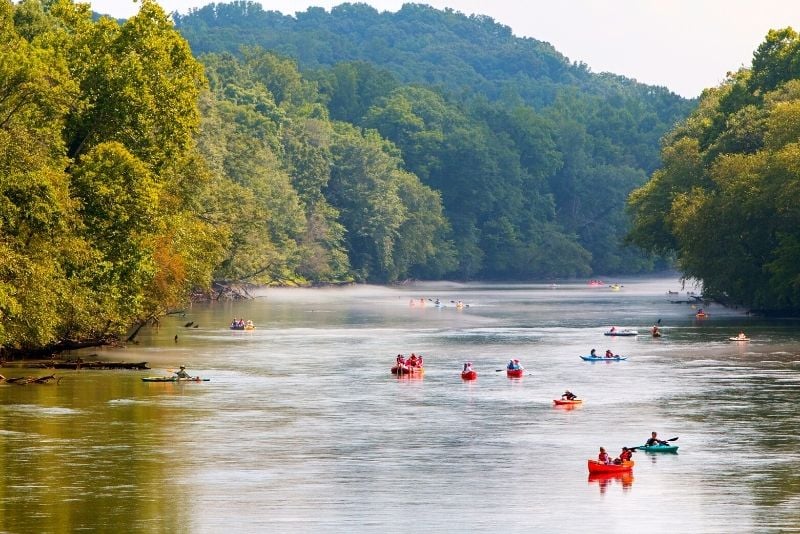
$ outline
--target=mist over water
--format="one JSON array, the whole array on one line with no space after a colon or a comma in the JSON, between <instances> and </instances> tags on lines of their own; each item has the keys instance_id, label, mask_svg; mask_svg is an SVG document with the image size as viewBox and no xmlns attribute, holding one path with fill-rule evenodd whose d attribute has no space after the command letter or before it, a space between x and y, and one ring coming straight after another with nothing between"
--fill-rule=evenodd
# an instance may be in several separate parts
<instances>
[{"instance_id":1,"label":"mist over water","mask_svg":"<svg viewBox=\"0 0 800 534\"><path fill-rule=\"evenodd\" d=\"M651 529L691 532L786 532L799 530L797 470L800 418L795 405L800 379L800 339L796 321L758 319L711 304L707 320L697 320L690 305L668 303L680 287L674 278L624 282L619 292L578 283L557 285L423 284L394 288L266 289L253 301L192 306L183 317L164 318L159 328L143 331L139 344L126 349L96 351L100 358L150 362L149 372L97 371L61 372L59 385L0 386L0 441L4 468L0 485L0 532L65 532L77 530L148 532L551 532L635 532ZM632 477L590 478L585 464L603 445L614 456L624 446L641 445L653 429L663 438L678 436L679 454L636 454ZM388 372L397 353L425 355L426 371L423 379L396 379ZM181 365L210 383L142 383L140 377L165 374ZM628 361L591 363L579 360L593 348L629 356ZM557 409L552 403L566 388L578 394L585 404L576 410ZM508 380L503 370L509 358L518 358L528 371L521 380ZM611 338L602 335L611 326L639 329L638 338ZM230 331L227 326L235 316L255 321L256 331ZM462 382L458 373L468 359L480 374L476 382ZM661 318L664 338L651 338L647 329ZM742 329L753 339L748 344L728 341ZM6 377L44 372L5 370Z\"/></svg>"}]
</instances>

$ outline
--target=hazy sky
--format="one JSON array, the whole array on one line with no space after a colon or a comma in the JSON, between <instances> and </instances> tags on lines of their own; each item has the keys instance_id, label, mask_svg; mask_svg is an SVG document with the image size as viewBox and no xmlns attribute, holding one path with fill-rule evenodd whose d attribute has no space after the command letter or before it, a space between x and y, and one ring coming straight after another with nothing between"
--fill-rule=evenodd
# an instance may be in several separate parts
<instances>
[{"instance_id":1,"label":"hazy sky","mask_svg":"<svg viewBox=\"0 0 800 534\"><path fill-rule=\"evenodd\" d=\"M750 64L753 51L763 40L769 29L790 26L800 31L800 2L796 0L622 0L484 0L413 0L439 8L449 7L467 14L484 14L512 28L514 34L546 41L571 60L584 62L595 72L608 71L630 77L649 84L663 85L680 94L689 97L697 96L704 88L718 85L728 72ZM293 14L312 5L329 9L343 1L323 1L261 0L264 9ZM122 18L135 14L138 8L134 0L94 0L90 2L95 11ZM169 12L176 11L184 13L190 8L209 4L210 0L160 0L160 4ZM401 0L361 0L383 11L397 11L405 2Z\"/></svg>"}]
</instances>

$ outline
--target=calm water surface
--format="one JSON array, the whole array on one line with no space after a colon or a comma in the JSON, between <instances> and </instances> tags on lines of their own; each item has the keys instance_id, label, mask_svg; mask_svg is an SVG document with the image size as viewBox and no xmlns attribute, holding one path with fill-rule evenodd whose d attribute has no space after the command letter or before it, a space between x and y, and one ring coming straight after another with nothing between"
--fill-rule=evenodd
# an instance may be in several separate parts
<instances>
[{"instance_id":1,"label":"calm water surface","mask_svg":"<svg viewBox=\"0 0 800 534\"><path fill-rule=\"evenodd\" d=\"M153 371L63 371L58 385L0 386L0 532L438 532L640 532L652 528L674 533L800 532L800 414L796 407L800 381L800 335L797 322L757 319L712 304L709 318L698 322L688 304L669 304L667 290L680 290L674 278L625 282L620 292L585 285L418 285L395 289L368 287L320 290L268 290L252 302L196 306L144 333L135 347L99 351L98 358L149 362ZM622 446L640 445L654 429L663 438L678 436L679 454L637 454L632 477L593 479L588 476L586 462L602 445L616 455ZM397 379L388 374L396 353L424 353L425 379ZM211 382L183 384L147 384L140 377L164 374L182 364ZM660 317L665 337L608 338L601 334L612 325L646 330ZM592 348L630 356L626 362L591 364L578 359ZM567 387L586 400L579 410L556 409L551 402ZM512 381L500 370L511 357L520 358L529 375ZM251 333L227 330L233 316L253 319L259 328ZM472 360L480 376L475 383L463 383L458 374L464 360ZM728 342L741 328L754 339L749 343ZM3 369L6 377L46 371ZM429 300L438 297L449 306L437 310ZM458 311L450 301L462 299L469 307ZM411 299L425 299L426 307L408 306Z\"/></svg>"}]
</instances>

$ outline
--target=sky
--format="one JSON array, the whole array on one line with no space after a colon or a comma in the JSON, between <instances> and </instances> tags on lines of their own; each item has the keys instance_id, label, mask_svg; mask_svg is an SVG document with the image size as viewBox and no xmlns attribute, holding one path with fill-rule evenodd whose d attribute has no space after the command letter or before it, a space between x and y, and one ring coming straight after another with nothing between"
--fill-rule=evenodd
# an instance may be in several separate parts
<instances>
[{"instance_id":1,"label":"sky","mask_svg":"<svg viewBox=\"0 0 800 534\"><path fill-rule=\"evenodd\" d=\"M611 72L633 78L643 83L664 86L685 97L696 97L705 88L720 85L727 73L750 65L753 53L771 28L791 27L800 31L800 7L797 0L493 0L412 0L442 9L448 7L466 14L488 15L497 22L509 26L516 36L529 37L548 42L571 60L586 63L593 72ZM310 2L287 0L261 0L263 8L289 14L305 11L309 6L319 6L328 10L344 1L319 0ZM94 11L125 19L137 12L138 4L133 0L91 0ZM159 0L165 11L185 13L191 8L209 4L211 0ZM401 0L360 0L382 11L397 11L405 2Z\"/></svg>"}]
</instances>

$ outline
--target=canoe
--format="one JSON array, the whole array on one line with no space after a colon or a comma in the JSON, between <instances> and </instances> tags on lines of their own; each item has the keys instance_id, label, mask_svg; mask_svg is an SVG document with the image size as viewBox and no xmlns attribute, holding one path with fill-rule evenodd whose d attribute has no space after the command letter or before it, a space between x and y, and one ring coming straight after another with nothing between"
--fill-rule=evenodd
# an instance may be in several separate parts
<instances>
[{"instance_id":1,"label":"canoe","mask_svg":"<svg viewBox=\"0 0 800 534\"><path fill-rule=\"evenodd\" d=\"M461 378L464 380L473 380L477 379L477 373L474 369L469 371L462 371L461 374Z\"/></svg>"},{"instance_id":2,"label":"canoe","mask_svg":"<svg viewBox=\"0 0 800 534\"><path fill-rule=\"evenodd\" d=\"M157 377L142 377L142 381L147 382L196 382L211 381L207 378L194 377L188 378L180 378L175 376L169 377L159 376Z\"/></svg>"},{"instance_id":3,"label":"canoe","mask_svg":"<svg viewBox=\"0 0 800 534\"><path fill-rule=\"evenodd\" d=\"M567 400L561 399L554 399L553 401L556 406L573 406L582 404L583 401L580 399Z\"/></svg>"},{"instance_id":4,"label":"canoe","mask_svg":"<svg viewBox=\"0 0 800 534\"><path fill-rule=\"evenodd\" d=\"M750 341L750 338L746 337L729 337L729 340L734 341Z\"/></svg>"},{"instance_id":5,"label":"canoe","mask_svg":"<svg viewBox=\"0 0 800 534\"><path fill-rule=\"evenodd\" d=\"M424 374L424 367L411 367L405 366L401 368L398 374L398 367L394 365L391 369L391 373L398 376L403 375L410 375L419 376Z\"/></svg>"},{"instance_id":6,"label":"canoe","mask_svg":"<svg viewBox=\"0 0 800 534\"><path fill-rule=\"evenodd\" d=\"M708 314L706 313L698 313L694 315L696 316L694 317L699 318L704 318L708 317Z\"/></svg>"},{"instance_id":7,"label":"canoe","mask_svg":"<svg viewBox=\"0 0 800 534\"><path fill-rule=\"evenodd\" d=\"M639 332L635 330L620 330L612 332L610 331L604 333L605 336L624 337L638 336Z\"/></svg>"},{"instance_id":8,"label":"canoe","mask_svg":"<svg viewBox=\"0 0 800 534\"><path fill-rule=\"evenodd\" d=\"M588 467L589 473L620 473L632 470L635 462L633 461L626 461L621 464L605 464L596 460L588 459Z\"/></svg>"},{"instance_id":9,"label":"canoe","mask_svg":"<svg viewBox=\"0 0 800 534\"><path fill-rule=\"evenodd\" d=\"M579 357L585 361L619 361L626 360L627 357L617 355L613 357L591 356L581 356Z\"/></svg>"},{"instance_id":10,"label":"canoe","mask_svg":"<svg viewBox=\"0 0 800 534\"><path fill-rule=\"evenodd\" d=\"M644 445L634 447L638 450L649 452L677 452L679 446L675 445L664 445L658 444L650 446Z\"/></svg>"},{"instance_id":11,"label":"canoe","mask_svg":"<svg viewBox=\"0 0 800 534\"><path fill-rule=\"evenodd\" d=\"M519 378L523 377L525 369L507 369L507 376L510 378Z\"/></svg>"}]
</instances>

